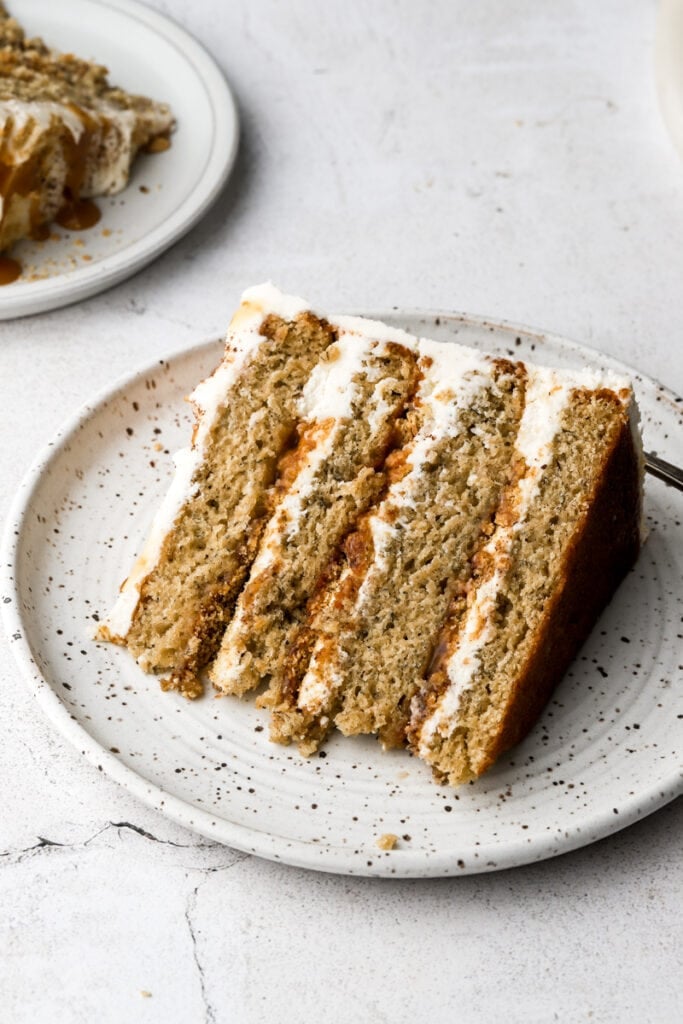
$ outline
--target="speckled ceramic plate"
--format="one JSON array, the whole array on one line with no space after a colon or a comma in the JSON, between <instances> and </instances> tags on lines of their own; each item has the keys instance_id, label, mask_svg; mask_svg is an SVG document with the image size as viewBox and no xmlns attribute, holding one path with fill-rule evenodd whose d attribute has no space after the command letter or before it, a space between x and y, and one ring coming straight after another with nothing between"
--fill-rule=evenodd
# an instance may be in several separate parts
<instances>
[{"instance_id":1,"label":"speckled ceramic plate","mask_svg":"<svg viewBox=\"0 0 683 1024\"><path fill-rule=\"evenodd\" d=\"M107 65L112 81L131 91L170 103L178 124L169 150L160 154L138 156L127 188L117 195L96 200L103 216L95 227L74 233L55 227L51 238L43 242L20 242L10 253L20 261L24 272L16 282L0 288L0 319L37 313L89 297L125 279L151 261L196 224L219 194L233 166L238 144L238 122L235 104L221 71L205 50L179 26L136 0L62 0L49 4L42 0L12 0L11 9L29 34L41 34L49 45Z\"/></svg>"},{"instance_id":2,"label":"speckled ceramic plate","mask_svg":"<svg viewBox=\"0 0 683 1024\"><path fill-rule=\"evenodd\" d=\"M457 791L435 785L426 766L402 752L383 753L372 738L334 739L311 761L267 741L266 717L248 701L207 697L194 703L160 691L155 679L143 675L126 651L90 640L97 618L110 606L172 473L170 453L187 442L190 410L181 399L217 362L222 346L212 341L146 369L95 400L67 424L30 473L18 497L6 537L2 594L10 644L41 707L82 753L152 807L202 834L271 859L328 871L397 876L455 875L523 864L567 851L608 835L656 809L681 792L683 565L682 527L683 496L655 480L647 479L647 513L650 535L639 562L620 589L531 735L482 779ZM559 366L624 367L560 339L505 325L460 316L392 313L379 318L416 332ZM683 463L683 405L655 382L633 374L643 416L646 446L675 462ZM388 831L401 837L391 852L378 849L377 838Z\"/></svg>"}]
</instances>

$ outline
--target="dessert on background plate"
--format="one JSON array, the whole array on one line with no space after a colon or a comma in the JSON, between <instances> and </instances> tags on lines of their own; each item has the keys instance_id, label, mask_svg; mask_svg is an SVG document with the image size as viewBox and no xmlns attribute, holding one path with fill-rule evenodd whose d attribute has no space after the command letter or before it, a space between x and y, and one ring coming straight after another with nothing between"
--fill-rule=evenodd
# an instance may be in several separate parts
<instances>
[{"instance_id":1,"label":"dessert on background plate","mask_svg":"<svg viewBox=\"0 0 683 1024\"><path fill-rule=\"evenodd\" d=\"M45 237L53 220L72 231L91 226L100 218L92 198L119 193L127 184L132 163L140 149L152 151L165 149L175 121L168 105L128 93L108 82L106 68L70 54L55 53L39 38L28 39L19 24L0 3L0 253L21 239ZM8 283L22 272L20 266L4 255L0 283Z\"/></svg>"},{"instance_id":2,"label":"dessert on background plate","mask_svg":"<svg viewBox=\"0 0 683 1024\"><path fill-rule=\"evenodd\" d=\"M553 370L417 337L368 319L322 316L305 302L265 285L247 291L231 323L222 364L192 392L196 423L191 446L177 453L175 478L112 612L99 626L97 638L124 644L146 672L163 673L162 686L196 698L203 690L205 668L218 693L240 695L259 690L259 703L271 711L271 738L312 754L334 727L347 735L375 733L386 747L405 745L431 765L437 778L456 784L478 776L527 733L613 592L638 555L642 533L642 457L635 400L629 379L608 372Z\"/></svg>"}]
</instances>

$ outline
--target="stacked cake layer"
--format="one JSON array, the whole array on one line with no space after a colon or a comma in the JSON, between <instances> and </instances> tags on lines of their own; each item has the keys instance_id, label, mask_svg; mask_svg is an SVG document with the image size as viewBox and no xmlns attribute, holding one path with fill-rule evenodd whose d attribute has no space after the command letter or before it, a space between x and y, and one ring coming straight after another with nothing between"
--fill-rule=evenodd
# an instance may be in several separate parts
<instances>
[{"instance_id":1,"label":"stacked cake layer","mask_svg":"<svg viewBox=\"0 0 683 1024\"><path fill-rule=\"evenodd\" d=\"M373 321L316 315L304 302L263 286L247 292L229 330L224 361L191 396L198 416L191 447L178 454L175 480L153 523L151 535L98 637L127 645L146 671L166 673L162 685L193 697L202 693L203 668L219 693L241 695L258 688L260 705L271 709L271 738L312 753L334 727L345 734L376 733L385 746L407 745L454 785L480 774L526 733L640 548L642 469L633 395L628 381L605 374L548 370L418 338Z\"/></svg>"}]
</instances>

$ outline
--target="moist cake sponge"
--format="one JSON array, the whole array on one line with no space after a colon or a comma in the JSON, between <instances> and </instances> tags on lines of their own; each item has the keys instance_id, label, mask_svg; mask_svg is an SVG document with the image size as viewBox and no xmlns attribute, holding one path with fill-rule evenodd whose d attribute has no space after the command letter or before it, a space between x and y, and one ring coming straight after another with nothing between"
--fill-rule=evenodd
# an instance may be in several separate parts
<instances>
[{"instance_id":1,"label":"moist cake sponge","mask_svg":"<svg viewBox=\"0 0 683 1024\"><path fill-rule=\"evenodd\" d=\"M176 479L154 522L150 537L99 637L126 645L146 671L169 673L162 684L192 697L201 693L203 667L219 693L240 696L259 689L258 703L271 711L271 739L313 753L333 728L347 735L374 733L385 747L404 745L430 765L437 779L456 785L479 776L528 732L606 603L637 556L642 537L642 460L636 403L628 380L605 372L552 370L490 356L456 344L439 344L360 317L326 317L268 285L247 291L229 329L224 361L191 396L198 416L192 445L177 458Z\"/></svg>"}]
</instances>

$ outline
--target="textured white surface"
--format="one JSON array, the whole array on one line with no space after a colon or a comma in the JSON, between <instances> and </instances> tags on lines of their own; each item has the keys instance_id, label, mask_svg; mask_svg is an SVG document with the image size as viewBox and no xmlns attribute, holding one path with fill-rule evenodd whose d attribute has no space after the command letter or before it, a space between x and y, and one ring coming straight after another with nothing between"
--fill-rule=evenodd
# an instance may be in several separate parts
<instances>
[{"instance_id":1,"label":"textured white surface","mask_svg":"<svg viewBox=\"0 0 683 1024\"><path fill-rule=\"evenodd\" d=\"M465 309L534 324L598 347L683 391L681 251L683 232L683 173L657 109L652 61L656 4L639 0L511 5L502 0L348 3L168 0L153 5L191 30L225 67L241 104L245 140L228 192L193 233L136 278L76 307L0 326L3 513L26 466L68 413L119 374L207 334L221 334L244 286L267 278L322 305L352 311L395 304ZM683 801L591 848L515 872L450 880L395 883L317 875L248 858L174 828L104 778L58 737L33 705L5 646L0 657L1 770L0 805L0 1019L11 1021L236 1021L354 1020L674 1022L683 1012L680 977Z\"/></svg>"}]
</instances>

